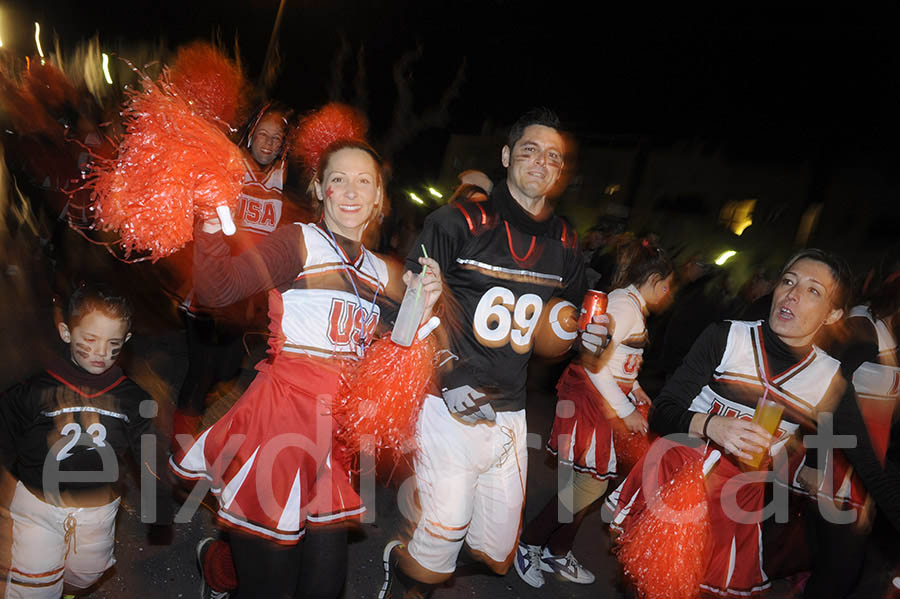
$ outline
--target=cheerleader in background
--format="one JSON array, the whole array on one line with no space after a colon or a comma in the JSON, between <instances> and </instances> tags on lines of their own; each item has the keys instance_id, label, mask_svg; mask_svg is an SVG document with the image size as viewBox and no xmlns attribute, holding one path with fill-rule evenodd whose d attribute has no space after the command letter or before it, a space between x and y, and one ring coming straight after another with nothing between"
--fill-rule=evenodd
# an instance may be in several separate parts
<instances>
[{"instance_id":1,"label":"cheerleader in background","mask_svg":"<svg viewBox=\"0 0 900 599\"><path fill-rule=\"evenodd\" d=\"M637 381L642 362L642 354L649 341L645 319L650 311L666 306L673 280L673 264L664 251L646 239L635 239L622 248L613 290L609 295L607 312L613 337L598 361L577 358L564 372L557 387L559 401L574 404L574 412L558 408L547 449L575 470L571 485L549 501L537 517L525 526L519 542L515 561L516 571L525 582L537 588L544 584L544 572L552 573L563 579L582 584L593 583L595 576L580 564L572 552L575 537L587 509L606 492L609 479L617 477L617 459L613 433L646 435L648 428L646 417L636 406L651 403ZM558 519L558 500L574 517L570 523L560 523Z\"/></svg>"},{"instance_id":2,"label":"cheerleader in background","mask_svg":"<svg viewBox=\"0 0 900 599\"><path fill-rule=\"evenodd\" d=\"M852 308L845 322L846 334L826 347L827 351L841 361L841 369L846 379L852 382L871 443L879 460L884 464L891 437L891 424L896 420L897 404L900 399L900 368L898 362L898 330L900 326L900 273L895 273L886 279L870 297L868 303ZM843 452L839 449L834 451L831 485L827 486L810 453L798 479L805 491L844 510L857 509L859 517L851 523L835 523L824 517L813 503L806 512L812 561L812 574L805 587L804 598L846 597L859 582L875 515L872 498Z\"/></svg>"}]
</instances>

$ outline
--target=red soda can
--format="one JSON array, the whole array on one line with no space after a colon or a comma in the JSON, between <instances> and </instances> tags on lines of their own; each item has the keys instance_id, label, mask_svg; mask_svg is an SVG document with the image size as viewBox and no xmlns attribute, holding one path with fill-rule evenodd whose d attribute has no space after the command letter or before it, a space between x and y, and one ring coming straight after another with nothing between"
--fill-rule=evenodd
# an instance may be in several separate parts
<instances>
[{"instance_id":1,"label":"red soda can","mask_svg":"<svg viewBox=\"0 0 900 599\"><path fill-rule=\"evenodd\" d=\"M586 330L587 325L591 323L594 315L600 315L606 313L608 302L608 297L606 293L594 290L588 290L584 298L577 325L578 330L582 332Z\"/></svg>"}]
</instances>

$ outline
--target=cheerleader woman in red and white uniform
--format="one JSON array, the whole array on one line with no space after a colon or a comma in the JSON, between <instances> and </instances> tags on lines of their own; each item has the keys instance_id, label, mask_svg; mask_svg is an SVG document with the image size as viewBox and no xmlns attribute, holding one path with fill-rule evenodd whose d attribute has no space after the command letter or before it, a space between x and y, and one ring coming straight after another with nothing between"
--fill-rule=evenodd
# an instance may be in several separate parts
<instances>
[{"instance_id":1,"label":"cheerleader woman in red and white uniform","mask_svg":"<svg viewBox=\"0 0 900 599\"><path fill-rule=\"evenodd\" d=\"M580 564L571 551L584 511L607 491L608 480L617 476L617 462L613 431L646 435L648 427L645 417L636 406L650 403L637 381L644 349L648 343L646 320L648 312L666 305L673 279L673 265L665 252L646 239L634 239L622 249L613 291L609 294L607 311L613 338L597 362L576 359L564 372L557 386L559 405L547 449L575 470L572 485L551 499L539 515L524 528L517 550L515 565L520 577L532 586L539 587L544 583L543 572L550 572L563 579L582 584L593 583L594 575ZM574 517L572 522L561 524L558 519L558 499Z\"/></svg>"},{"instance_id":2,"label":"cheerleader woman in red and white uniform","mask_svg":"<svg viewBox=\"0 0 900 599\"><path fill-rule=\"evenodd\" d=\"M700 552L706 547L697 584L699 596L738 599L763 595L771 585L766 569L763 525L766 488L771 478L739 477L748 467L740 463L761 455L773 458L775 480L785 484L793 480L805 454L799 438L815 431L820 413L832 412L835 435L854 435L857 446L842 450L890 523L900 531L900 472L890 463L882 465L869 437L852 387L841 374L841 364L812 343L821 328L839 321L846 306L851 275L843 260L820 250L806 248L788 260L776 287L767 321L726 321L708 326L653 403L649 418L652 429L664 438L658 439L606 502L615 512L611 526L626 536L641 524L643 510L656 509L652 500L686 463L702 461L716 450L722 454L706 476L704 485L710 525L709 540L687 539ZM773 435L752 420L758 401L767 398L781 405L784 411ZM769 470L773 465L764 459L761 470Z\"/></svg>"},{"instance_id":3,"label":"cheerleader woman in red and white uniform","mask_svg":"<svg viewBox=\"0 0 900 599\"><path fill-rule=\"evenodd\" d=\"M225 308L209 310L199 302L191 289L180 306L183 312L188 346L188 369L176 400L176 408L173 413L172 451L177 450L179 434L193 438L199 432L208 394L216 383L235 378L245 354L245 332L264 330L266 321L266 293L262 292ZM233 255L238 255L255 245L276 229L280 222L306 221L292 202L284 201L284 183L287 173L287 139L291 110L278 105L266 104L247 127L246 142L241 144L245 171L239 205L233 217L238 232L227 240ZM191 284L188 275L185 283Z\"/></svg>"},{"instance_id":4,"label":"cheerleader woman in red and white uniform","mask_svg":"<svg viewBox=\"0 0 900 599\"><path fill-rule=\"evenodd\" d=\"M203 305L225 306L261 290L269 289L270 341L269 358L257 365L258 376L232 409L169 463L182 478L209 480L219 501L218 522L228 528L241 597L337 597L345 580L347 560L346 529L333 525L359 516L365 509L334 449L334 423L329 404L338 390L341 370L347 362L359 359L375 335L391 325L405 287L401 266L384 261L360 243L367 225L375 219L384 201L384 177L379 156L368 144L355 138L331 142L315 162L314 191L322 206L322 219L316 224L294 224L279 228L250 251L232 258L217 220L205 221L195 238L195 291ZM441 289L440 270L433 260L421 259L427 266L425 323ZM319 529L309 534L307 524Z\"/></svg>"}]
</instances>

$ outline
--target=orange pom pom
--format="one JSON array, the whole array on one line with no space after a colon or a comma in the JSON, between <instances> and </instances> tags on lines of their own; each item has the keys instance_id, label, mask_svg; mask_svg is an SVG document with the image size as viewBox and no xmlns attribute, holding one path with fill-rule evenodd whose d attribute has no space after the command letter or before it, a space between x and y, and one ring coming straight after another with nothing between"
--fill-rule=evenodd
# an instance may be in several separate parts
<instances>
[{"instance_id":1,"label":"orange pom pom","mask_svg":"<svg viewBox=\"0 0 900 599\"><path fill-rule=\"evenodd\" d=\"M685 463L672 479L661 486L657 494L635 518L619 538L616 554L626 573L637 589L639 596L648 599L692 599L699 596L699 587L706 570L708 559L707 553L711 529L704 477L702 459L694 459Z\"/></svg>"},{"instance_id":2,"label":"orange pom pom","mask_svg":"<svg viewBox=\"0 0 900 599\"><path fill-rule=\"evenodd\" d=\"M364 115L356 109L348 105L340 103L330 103L303 118L292 134L289 151L293 157L299 160L310 172L317 169L319 160L325 150L333 143L340 140L355 140L364 141L368 128L368 123Z\"/></svg>"},{"instance_id":3,"label":"orange pom pom","mask_svg":"<svg viewBox=\"0 0 900 599\"><path fill-rule=\"evenodd\" d=\"M48 62L40 65L36 60L26 72L24 79L25 87L30 94L46 107L53 110L59 109L67 103L74 106L77 101L77 93L74 87L63 72Z\"/></svg>"},{"instance_id":4,"label":"orange pom pom","mask_svg":"<svg viewBox=\"0 0 900 599\"><path fill-rule=\"evenodd\" d=\"M629 431L623 426L612 426L617 466L620 474L631 470L638 460L646 454L650 445L650 439L647 434ZM647 419L649 412L649 404L638 404L635 409ZM616 421L617 425L622 421Z\"/></svg>"},{"instance_id":5,"label":"orange pom pom","mask_svg":"<svg viewBox=\"0 0 900 599\"><path fill-rule=\"evenodd\" d=\"M217 47L205 42L195 42L180 48L173 64L167 72L168 80L176 91L183 96L199 115L213 122L220 121L229 126L234 126L245 117L247 106L246 98L249 87L241 69Z\"/></svg>"},{"instance_id":6,"label":"orange pom pom","mask_svg":"<svg viewBox=\"0 0 900 599\"><path fill-rule=\"evenodd\" d=\"M392 452L395 459L415 449L415 430L419 412L433 375L434 350L430 337L422 341L416 340L410 348L397 345L385 337L374 342L359 363L344 375L339 393L333 404L333 414L337 424L335 437L342 442L345 463L351 464L356 448L368 452Z\"/></svg>"},{"instance_id":7,"label":"orange pom pom","mask_svg":"<svg viewBox=\"0 0 900 599\"><path fill-rule=\"evenodd\" d=\"M118 145L118 157L114 160L98 160L86 184L92 191L93 207L98 229L119 231L120 241L127 257L134 251L147 252L153 261L174 253L192 239L194 216L213 217L217 205L227 205L233 209L237 207L245 169L240 151L219 128L196 115L182 98L172 93L164 80L156 84L144 77L144 92L134 92L123 113L126 134Z\"/></svg>"}]
</instances>

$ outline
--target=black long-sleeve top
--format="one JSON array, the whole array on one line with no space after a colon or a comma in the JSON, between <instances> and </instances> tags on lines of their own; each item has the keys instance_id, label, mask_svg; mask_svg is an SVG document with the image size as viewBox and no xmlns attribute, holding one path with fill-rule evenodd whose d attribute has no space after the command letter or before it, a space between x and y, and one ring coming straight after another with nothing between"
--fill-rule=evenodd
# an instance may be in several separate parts
<instances>
[{"instance_id":1,"label":"black long-sleeve top","mask_svg":"<svg viewBox=\"0 0 900 599\"><path fill-rule=\"evenodd\" d=\"M549 211L539 219L525 211L512 196L506 180L495 185L488 201L458 201L440 208L427 217L422 231L407 257L406 264L409 270L419 272L418 258L424 256L422 247L440 266L448 292L443 299L449 321L460 325L450 328L450 349L458 359L451 370L443 375L442 385L450 388L469 384L492 396L491 405L495 411L517 411L525 408L527 365L532 352L533 328L523 317L529 309L537 315L552 297L561 297L580 306L586 287L584 265L574 229L562 218ZM502 327L494 320L507 309Z\"/></svg>"}]
</instances>

